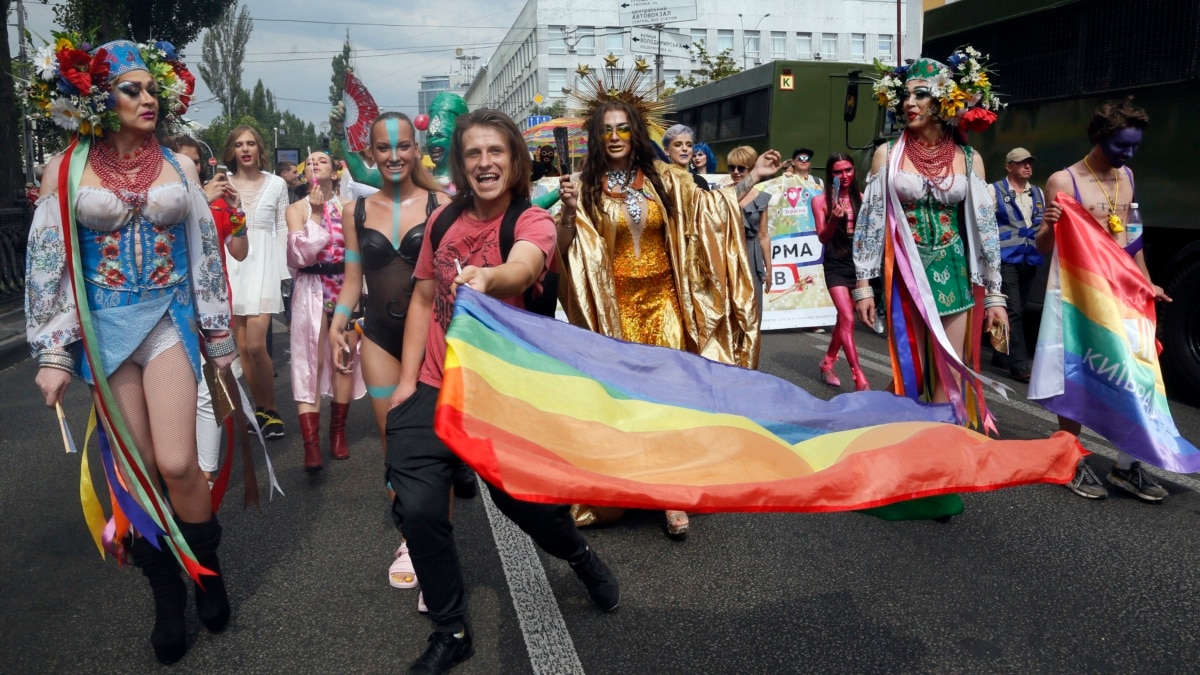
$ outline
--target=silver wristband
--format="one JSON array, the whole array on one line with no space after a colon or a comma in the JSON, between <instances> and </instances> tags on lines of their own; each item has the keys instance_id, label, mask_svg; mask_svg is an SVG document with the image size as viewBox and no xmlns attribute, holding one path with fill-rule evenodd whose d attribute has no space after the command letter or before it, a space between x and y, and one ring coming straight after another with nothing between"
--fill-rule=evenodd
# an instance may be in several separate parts
<instances>
[{"instance_id":1,"label":"silver wristband","mask_svg":"<svg viewBox=\"0 0 1200 675\"><path fill-rule=\"evenodd\" d=\"M236 343L231 335L228 335L223 338L215 340L205 340L205 346L207 355L211 358L215 358L225 356L236 352Z\"/></svg>"},{"instance_id":2,"label":"silver wristband","mask_svg":"<svg viewBox=\"0 0 1200 675\"><path fill-rule=\"evenodd\" d=\"M855 302L868 299L874 299L874 291L870 286L866 287L856 288L852 289L852 297Z\"/></svg>"},{"instance_id":3,"label":"silver wristband","mask_svg":"<svg viewBox=\"0 0 1200 675\"><path fill-rule=\"evenodd\" d=\"M60 349L50 348L39 352L38 357L39 367L50 367L72 372L74 371L74 359L68 351Z\"/></svg>"}]
</instances>

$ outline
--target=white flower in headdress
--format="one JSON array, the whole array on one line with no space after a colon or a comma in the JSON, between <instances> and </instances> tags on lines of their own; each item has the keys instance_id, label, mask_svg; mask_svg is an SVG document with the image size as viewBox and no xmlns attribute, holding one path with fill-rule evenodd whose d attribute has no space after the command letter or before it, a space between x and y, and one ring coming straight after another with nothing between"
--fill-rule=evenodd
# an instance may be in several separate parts
<instances>
[{"instance_id":1,"label":"white flower in headdress","mask_svg":"<svg viewBox=\"0 0 1200 675\"><path fill-rule=\"evenodd\" d=\"M53 44L48 44L38 51L34 59L34 64L38 77L47 82L54 80L57 75L58 68L57 59Z\"/></svg>"},{"instance_id":2,"label":"white flower in headdress","mask_svg":"<svg viewBox=\"0 0 1200 675\"><path fill-rule=\"evenodd\" d=\"M58 97L51 103L49 111L51 117L55 124L67 130L74 130L78 128L81 117L81 112L70 99L63 97Z\"/></svg>"},{"instance_id":3,"label":"white flower in headdress","mask_svg":"<svg viewBox=\"0 0 1200 675\"><path fill-rule=\"evenodd\" d=\"M955 84L952 76L947 70L943 69L934 76L929 79L929 86L931 94L936 98L941 98L954 88Z\"/></svg>"}]
</instances>

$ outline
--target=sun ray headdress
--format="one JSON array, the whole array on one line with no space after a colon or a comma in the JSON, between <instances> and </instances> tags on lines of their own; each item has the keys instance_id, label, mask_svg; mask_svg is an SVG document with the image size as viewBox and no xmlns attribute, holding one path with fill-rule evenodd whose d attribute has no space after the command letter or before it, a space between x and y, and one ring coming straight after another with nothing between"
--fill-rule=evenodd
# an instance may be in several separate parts
<instances>
[{"instance_id":1,"label":"sun ray headdress","mask_svg":"<svg viewBox=\"0 0 1200 675\"><path fill-rule=\"evenodd\" d=\"M578 118L587 119L608 101L620 101L630 105L645 123L654 142L661 146L662 135L667 125L665 117L669 110L669 102L658 97L656 82L651 74L649 65L643 57L636 57L634 67L622 74L618 66L619 58L610 53L604 60L605 64L601 72L593 72L587 64L580 64L575 72L581 78L578 87L569 94L571 110L578 112Z\"/></svg>"}]
</instances>

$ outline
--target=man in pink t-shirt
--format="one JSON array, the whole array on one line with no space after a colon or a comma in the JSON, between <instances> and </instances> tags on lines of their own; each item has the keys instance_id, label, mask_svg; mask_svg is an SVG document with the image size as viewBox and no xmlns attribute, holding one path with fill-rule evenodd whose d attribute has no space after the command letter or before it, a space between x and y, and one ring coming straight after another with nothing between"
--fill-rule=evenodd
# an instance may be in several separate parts
<instances>
[{"instance_id":1,"label":"man in pink t-shirt","mask_svg":"<svg viewBox=\"0 0 1200 675\"><path fill-rule=\"evenodd\" d=\"M451 320L456 289L463 284L521 308L527 288L539 288L556 245L555 223L545 210L529 206L516 220L512 247L505 260L501 250L500 229L509 205L529 203L531 161L518 128L506 114L486 109L460 116L450 145L451 174L458 192L454 202L431 214L414 275L416 281L407 315L401 363L401 376L387 419L385 465L395 496L392 507L393 521L406 539L429 613L436 627L424 654L410 667L409 673L442 673L473 655L471 633L466 624L466 595L449 516L453 473L463 462L434 434L434 411L443 376L446 330ZM619 601L618 581L576 528L568 506L524 503L488 484L494 504L545 551L568 562L585 585L594 603L607 612L615 609ZM435 251L430 234L445 209L454 209L460 214L442 236Z\"/></svg>"}]
</instances>

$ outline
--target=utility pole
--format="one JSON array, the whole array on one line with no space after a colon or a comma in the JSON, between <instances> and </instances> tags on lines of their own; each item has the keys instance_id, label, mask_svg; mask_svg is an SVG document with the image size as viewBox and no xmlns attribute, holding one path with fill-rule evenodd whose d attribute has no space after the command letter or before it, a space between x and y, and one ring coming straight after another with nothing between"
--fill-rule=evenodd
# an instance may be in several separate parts
<instances>
[{"instance_id":1,"label":"utility pole","mask_svg":"<svg viewBox=\"0 0 1200 675\"><path fill-rule=\"evenodd\" d=\"M662 82L662 72L664 61L662 53L662 35L664 28L664 24L658 24L654 26L657 37L657 52L655 58L655 77L656 99L661 98Z\"/></svg>"},{"instance_id":2,"label":"utility pole","mask_svg":"<svg viewBox=\"0 0 1200 675\"><path fill-rule=\"evenodd\" d=\"M33 149L31 129L31 123L27 115L21 114L25 174L27 183L33 183L35 179L33 163ZM22 0L16 0L16 5L18 25L19 55L21 77L27 81L29 77L29 64L26 50L25 37L26 33L24 20L25 16Z\"/></svg>"},{"instance_id":3,"label":"utility pole","mask_svg":"<svg viewBox=\"0 0 1200 675\"><path fill-rule=\"evenodd\" d=\"M903 64L902 55L902 0L897 0L896 5L897 29L895 42L896 46L896 63L897 67Z\"/></svg>"}]
</instances>

